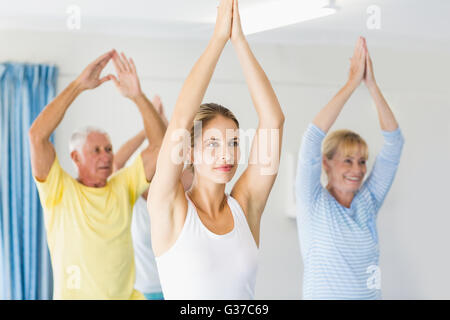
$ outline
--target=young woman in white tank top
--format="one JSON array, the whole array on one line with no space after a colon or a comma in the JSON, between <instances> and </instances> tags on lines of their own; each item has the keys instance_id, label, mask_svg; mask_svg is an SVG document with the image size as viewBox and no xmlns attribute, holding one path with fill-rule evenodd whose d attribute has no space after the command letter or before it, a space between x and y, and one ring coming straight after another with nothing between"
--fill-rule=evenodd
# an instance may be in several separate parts
<instances>
[{"instance_id":1,"label":"young woman in white tank top","mask_svg":"<svg viewBox=\"0 0 450 320\"><path fill-rule=\"evenodd\" d=\"M159 153L156 170L151 184L147 203L151 221L152 242L165 299L253 299L254 295L261 216L277 174L280 155L284 116L276 96L267 77L255 58L242 31L239 14L237 0L220 0L214 34L208 46L189 74L181 91ZM226 184L234 177L240 157L239 142L239 123L229 110L217 104L201 104L219 58L226 44L230 39L240 61L259 120L258 127L252 143L248 166L235 184L230 194L225 193ZM180 181L185 157L191 161L194 174L194 180L191 188L186 194Z\"/></svg>"}]
</instances>

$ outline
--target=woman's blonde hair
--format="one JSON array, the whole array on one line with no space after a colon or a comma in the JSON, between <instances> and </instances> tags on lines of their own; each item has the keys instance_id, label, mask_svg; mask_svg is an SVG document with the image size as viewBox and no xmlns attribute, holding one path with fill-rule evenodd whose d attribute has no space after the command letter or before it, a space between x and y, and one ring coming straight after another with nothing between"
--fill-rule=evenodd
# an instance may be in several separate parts
<instances>
[{"instance_id":1,"label":"woman's blonde hair","mask_svg":"<svg viewBox=\"0 0 450 320\"><path fill-rule=\"evenodd\" d=\"M190 132L191 142L191 149L194 150L195 141L202 132L202 130L199 130L200 125L203 129L206 125L217 116L222 116L229 119L233 120L238 129L239 127L239 123L237 119L231 111L227 108L221 105L214 103L206 103L201 105L194 119L194 122ZM193 170L193 165L191 162L188 166Z\"/></svg>"},{"instance_id":2,"label":"woman's blonde hair","mask_svg":"<svg viewBox=\"0 0 450 320\"><path fill-rule=\"evenodd\" d=\"M349 156L355 154L359 150L362 154L362 155L366 161L369 156L368 146L364 139L358 134L349 130L344 129L335 131L328 135L324 140L322 153L327 159L331 160L338 151L339 149L345 156Z\"/></svg>"}]
</instances>

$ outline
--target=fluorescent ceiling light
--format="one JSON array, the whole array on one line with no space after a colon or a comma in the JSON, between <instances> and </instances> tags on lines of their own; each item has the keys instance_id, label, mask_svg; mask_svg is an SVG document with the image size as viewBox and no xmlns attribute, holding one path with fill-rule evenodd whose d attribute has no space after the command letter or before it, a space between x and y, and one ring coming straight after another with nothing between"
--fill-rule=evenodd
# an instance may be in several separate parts
<instances>
[{"instance_id":1,"label":"fluorescent ceiling light","mask_svg":"<svg viewBox=\"0 0 450 320\"><path fill-rule=\"evenodd\" d=\"M252 34L264 31L282 27L330 15L336 13L336 8L329 6L330 0L273 0L256 3L248 3L244 0L239 1L240 12L243 30L245 34Z\"/></svg>"}]
</instances>

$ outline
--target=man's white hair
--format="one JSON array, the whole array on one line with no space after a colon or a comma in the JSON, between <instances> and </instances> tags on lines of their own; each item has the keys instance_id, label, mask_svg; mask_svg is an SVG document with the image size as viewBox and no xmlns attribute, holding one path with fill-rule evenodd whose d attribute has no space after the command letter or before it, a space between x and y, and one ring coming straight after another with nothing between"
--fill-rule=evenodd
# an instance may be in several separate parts
<instances>
[{"instance_id":1,"label":"man's white hair","mask_svg":"<svg viewBox=\"0 0 450 320\"><path fill-rule=\"evenodd\" d=\"M93 126L87 126L80 128L73 132L69 142L69 145L70 153L75 150L81 152L83 145L84 145L89 134L93 132L100 133L106 135L109 140L110 140L110 138L107 132L100 128Z\"/></svg>"}]
</instances>

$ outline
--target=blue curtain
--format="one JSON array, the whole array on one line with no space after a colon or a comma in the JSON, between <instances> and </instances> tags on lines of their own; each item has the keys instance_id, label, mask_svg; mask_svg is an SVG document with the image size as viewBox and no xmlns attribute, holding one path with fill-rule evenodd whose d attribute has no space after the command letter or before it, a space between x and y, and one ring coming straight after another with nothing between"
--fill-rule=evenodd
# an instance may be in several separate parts
<instances>
[{"instance_id":1,"label":"blue curtain","mask_svg":"<svg viewBox=\"0 0 450 320\"><path fill-rule=\"evenodd\" d=\"M0 299L52 299L52 273L45 232L42 209L34 182L32 177L28 136L28 130L34 120L41 111L52 99L55 95L56 90L57 70L55 66L28 64L5 63L0 65L0 243Z\"/></svg>"}]
</instances>

